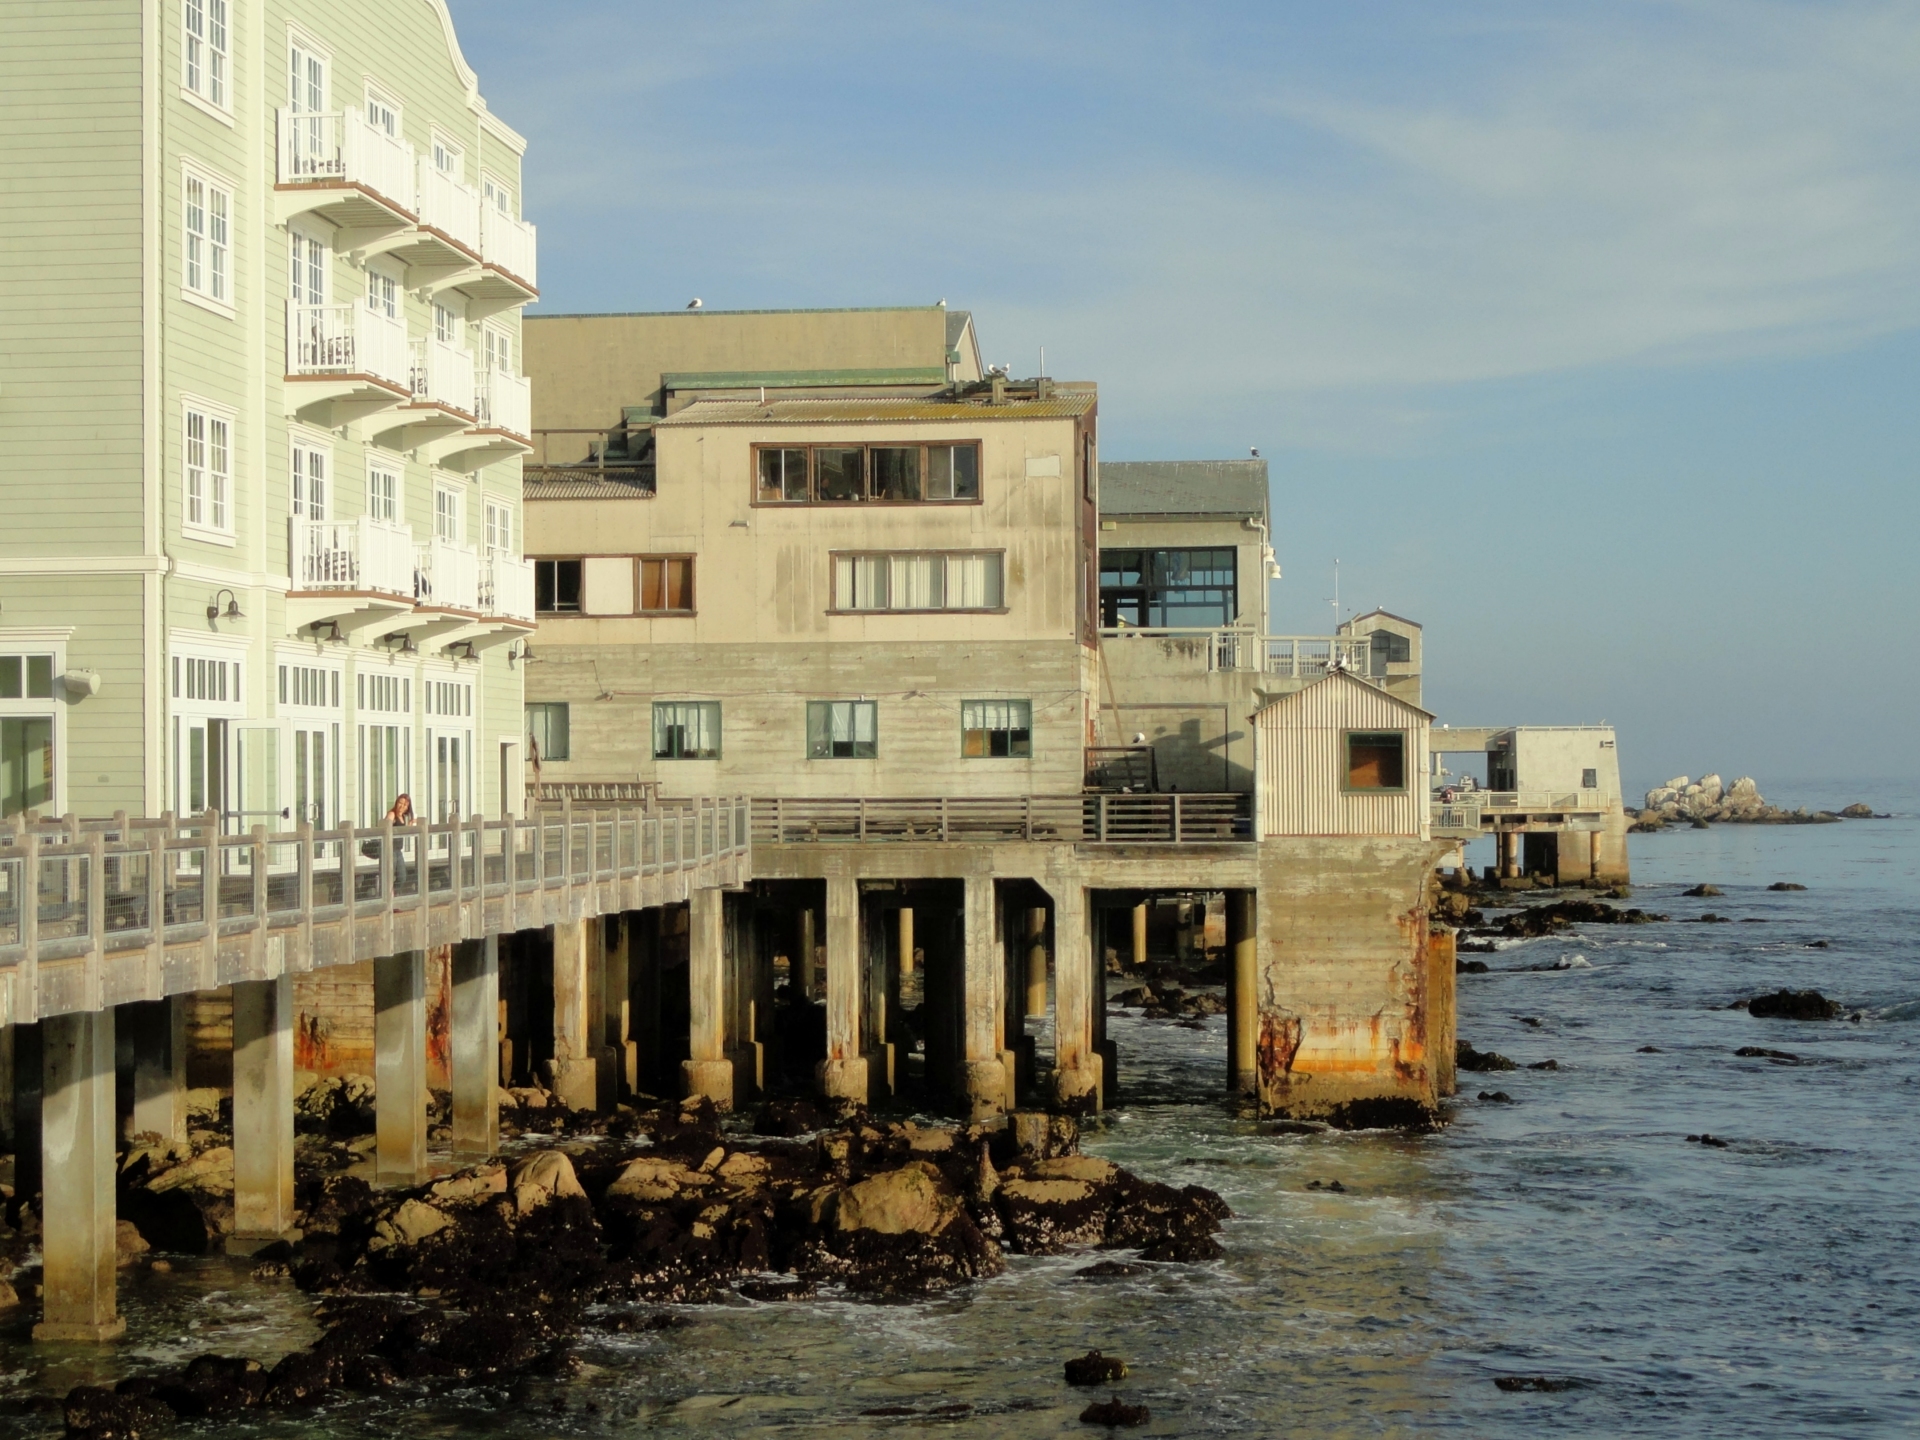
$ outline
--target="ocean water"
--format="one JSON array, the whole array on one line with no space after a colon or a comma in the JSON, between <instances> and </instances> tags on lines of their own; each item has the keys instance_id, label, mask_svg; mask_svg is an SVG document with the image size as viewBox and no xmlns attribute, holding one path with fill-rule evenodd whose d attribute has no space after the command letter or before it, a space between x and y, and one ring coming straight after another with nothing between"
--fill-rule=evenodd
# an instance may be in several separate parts
<instances>
[{"instance_id":1,"label":"ocean water","mask_svg":"<svg viewBox=\"0 0 1920 1440\"><path fill-rule=\"evenodd\" d=\"M1525 1064L1554 1058L1560 1069L1463 1076L1449 1127L1435 1135L1276 1136L1218 1097L1225 1034L1114 1016L1124 1095L1086 1135L1085 1148L1167 1182L1209 1184L1233 1204L1222 1261L1109 1282L1075 1278L1094 1256L1013 1260L1008 1275L932 1302L696 1306L678 1330L587 1341L579 1378L525 1385L510 1399L478 1392L394 1402L350 1401L310 1415L191 1431L208 1436L619 1436L654 1430L734 1436L1048 1436L1092 1433L1076 1417L1094 1393L1064 1386L1061 1362L1092 1347L1126 1358L1133 1373L1117 1390L1153 1413L1144 1435L1865 1437L1920 1434L1920 795L1879 787L1807 787L1811 806L1868 797L1900 818L1821 827L1713 829L1634 838L1635 904L1673 916L1667 924L1586 929L1485 955L1493 972L1460 978L1460 1035ZM211 1349L273 1357L310 1339L309 1302L289 1288L250 1286L219 1261L124 1286L131 1338L110 1360L60 1359L0 1341L0 1395L53 1388ZM1781 986L1818 988L1861 1018L1828 1023L1756 1020L1730 1003ZM1571 1388L1508 1394L1500 1376L1548 1377ZM1748 1044L1795 1053L1799 1065L1735 1057ZM1706 901L1679 894L1699 881L1726 892ZM1686 1141L1701 1131L1726 1139L1723 1150ZM1479 1101L1480 1090L1506 1090L1514 1104ZM1806 892L1768 892L1776 879L1806 884ZM1709 909L1735 923L1695 923Z\"/></svg>"}]
</instances>

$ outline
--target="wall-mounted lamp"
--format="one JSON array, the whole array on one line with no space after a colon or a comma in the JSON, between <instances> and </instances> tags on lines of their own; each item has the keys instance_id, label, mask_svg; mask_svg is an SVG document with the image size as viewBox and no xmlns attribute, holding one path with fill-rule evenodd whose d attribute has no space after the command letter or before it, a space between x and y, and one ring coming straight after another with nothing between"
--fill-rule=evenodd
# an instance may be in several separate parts
<instances>
[{"instance_id":1,"label":"wall-mounted lamp","mask_svg":"<svg viewBox=\"0 0 1920 1440\"><path fill-rule=\"evenodd\" d=\"M464 641L448 647L449 653L459 660L473 661L477 659L477 655L471 641Z\"/></svg>"},{"instance_id":2,"label":"wall-mounted lamp","mask_svg":"<svg viewBox=\"0 0 1920 1440\"><path fill-rule=\"evenodd\" d=\"M231 589L223 588L216 593L213 601L207 608L207 617L210 622L217 622L221 619L238 620L245 618ZM223 611L219 602L221 596L227 596L227 603Z\"/></svg>"},{"instance_id":3,"label":"wall-mounted lamp","mask_svg":"<svg viewBox=\"0 0 1920 1440\"><path fill-rule=\"evenodd\" d=\"M399 632L382 637L386 643L390 654L410 656L418 653L417 647L408 632ZM396 639L399 643L397 646L393 643Z\"/></svg>"},{"instance_id":4,"label":"wall-mounted lamp","mask_svg":"<svg viewBox=\"0 0 1920 1440\"><path fill-rule=\"evenodd\" d=\"M517 663L533 663L538 659L529 643L522 642L509 649L507 657L510 668Z\"/></svg>"},{"instance_id":5,"label":"wall-mounted lamp","mask_svg":"<svg viewBox=\"0 0 1920 1440\"><path fill-rule=\"evenodd\" d=\"M330 643L342 643L343 638L337 621L324 620L311 622L308 627L317 640L323 640ZM323 635L318 632L324 631L328 632Z\"/></svg>"}]
</instances>

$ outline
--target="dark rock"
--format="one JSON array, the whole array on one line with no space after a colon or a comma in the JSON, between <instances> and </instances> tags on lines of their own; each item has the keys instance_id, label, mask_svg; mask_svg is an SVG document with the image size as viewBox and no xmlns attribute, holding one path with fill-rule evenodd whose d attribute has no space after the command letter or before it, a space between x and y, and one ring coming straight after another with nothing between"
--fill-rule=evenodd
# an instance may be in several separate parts
<instances>
[{"instance_id":1,"label":"dark rock","mask_svg":"<svg viewBox=\"0 0 1920 1440\"><path fill-rule=\"evenodd\" d=\"M1814 990L1797 991L1782 989L1767 995L1757 996L1747 1002L1748 1013L1758 1018L1782 1018L1798 1020L1822 1020L1836 1018L1841 1012L1841 1007Z\"/></svg>"},{"instance_id":2,"label":"dark rock","mask_svg":"<svg viewBox=\"0 0 1920 1440\"><path fill-rule=\"evenodd\" d=\"M1695 923L1731 923L1731 917L1722 916L1714 912L1706 912L1696 918Z\"/></svg>"},{"instance_id":3,"label":"dark rock","mask_svg":"<svg viewBox=\"0 0 1920 1440\"><path fill-rule=\"evenodd\" d=\"M165 1404L149 1396L84 1385L73 1388L64 1399L63 1410L67 1436L94 1440L140 1440L144 1436L162 1434L173 1425L174 1414Z\"/></svg>"},{"instance_id":4,"label":"dark rock","mask_svg":"<svg viewBox=\"0 0 1920 1440\"><path fill-rule=\"evenodd\" d=\"M1710 1148L1727 1148L1729 1142L1704 1132L1697 1135L1689 1134L1685 1139L1690 1143L1697 1143Z\"/></svg>"},{"instance_id":5,"label":"dark rock","mask_svg":"<svg viewBox=\"0 0 1920 1440\"><path fill-rule=\"evenodd\" d=\"M1639 1048L1636 1053L1640 1053L1644 1054L1651 1053L1664 1053L1660 1048L1652 1045L1646 1045Z\"/></svg>"},{"instance_id":6,"label":"dark rock","mask_svg":"<svg viewBox=\"0 0 1920 1440\"><path fill-rule=\"evenodd\" d=\"M1326 1182L1316 1180L1309 1182L1305 1188L1310 1191L1323 1191L1335 1193L1346 1193L1346 1188L1338 1179Z\"/></svg>"},{"instance_id":7,"label":"dark rock","mask_svg":"<svg viewBox=\"0 0 1920 1440\"><path fill-rule=\"evenodd\" d=\"M1464 960L1456 959L1456 974L1484 974L1489 972L1490 967L1486 962L1477 960Z\"/></svg>"},{"instance_id":8,"label":"dark rock","mask_svg":"<svg viewBox=\"0 0 1920 1440\"><path fill-rule=\"evenodd\" d=\"M1130 1278L1151 1274L1155 1267L1146 1263L1106 1260L1074 1272L1074 1278L1089 1281Z\"/></svg>"},{"instance_id":9,"label":"dark rock","mask_svg":"<svg viewBox=\"0 0 1920 1440\"><path fill-rule=\"evenodd\" d=\"M1753 1046L1739 1047L1734 1053L1739 1058L1763 1058L1777 1062L1795 1064L1801 1063L1800 1057L1789 1052Z\"/></svg>"},{"instance_id":10,"label":"dark rock","mask_svg":"<svg viewBox=\"0 0 1920 1440\"><path fill-rule=\"evenodd\" d=\"M1804 948L1816 948L1823 949L1830 948L1831 941L1821 939L1812 942L1808 942Z\"/></svg>"},{"instance_id":11,"label":"dark rock","mask_svg":"<svg viewBox=\"0 0 1920 1440\"><path fill-rule=\"evenodd\" d=\"M813 1299L817 1294L817 1288L812 1282L805 1280L762 1280L743 1281L736 1288L738 1293L749 1300L762 1303L773 1303Z\"/></svg>"},{"instance_id":12,"label":"dark rock","mask_svg":"<svg viewBox=\"0 0 1920 1440\"><path fill-rule=\"evenodd\" d=\"M1689 888L1682 892L1687 897L1715 897L1723 895L1723 891L1718 887L1711 884L1702 883Z\"/></svg>"},{"instance_id":13,"label":"dark rock","mask_svg":"<svg viewBox=\"0 0 1920 1440\"><path fill-rule=\"evenodd\" d=\"M1477 1073L1486 1072L1511 1071L1518 1068L1514 1062L1496 1052L1483 1052L1476 1049L1467 1041L1461 1040L1456 1042L1456 1069Z\"/></svg>"},{"instance_id":14,"label":"dark rock","mask_svg":"<svg viewBox=\"0 0 1920 1440\"><path fill-rule=\"evenodd\" d=\"M1603 902L1580 899L1567 899L1529 908L1505 917L1498 928L1499 933L1515 938L1527 938L1548 935L1575 924L1642 924L1665 920L1666 916L1649 913L1636 908L1624 910Z\"/></svg>"},{"instance_id":15,"label":"dark rock","mask_svg":"<svg viewBox=\"0 0 1920 1440\"><path fill-rule=\"evenodd\" d=\"M1391 1097L1348 1101L1332 1107L1325 1118L1332 1128L1345 1131L1374 1130L1398 1130L1411 1133L1428 1133L1440 1128L1443 1119L1436 1111L1410 1098Z\"/></svg>"},{"instance_id":16,"label":"dark rock","mask_svg":"<svg viewBox=\"0 0 1920 1440\"><path fill-rule=\"evenodd\" d=\"M1494 1378L1496 1387L1504 1392L1545 1392L1552 1393L1568 1391L1580 1387L1584 1382L1574 1378L1538 1376L1503 1376Z\"/></svg>"},{"instance_id":17,"label":"dark rock","mask_svg":"<svg viewBox=\"0 0 1920 1440\"><path fill-rule=\"evenodd\" d=\"M1146 1424L1151 1419L1148 1407L1130 1405L1116 1399L1090 1404L1080 1415L1080 1421L1085 1424L1105 1426L1111 1428L1130 1428Z\"/></svg>"},{"instance_id":18,"label":"dark rock","mask_svg":"<svg viewBox=\"0 0 1920 1440\"><path fill-rule=\"evenodd\" d=\"M261 1399L264 1405L276 1408L290 1408L318 1403L327 1391L340 1383L342 1366L339 1356L306 1351L288 1354L272 1369L270 1383Z\"/></svg>"},{"instance_id":19,"label":"dark rock","mask_svg":"<svg viewBox=\"0 0 1920 1440\"><path fill-rule=\"evenodd\" d=\"M1695 829L1704 830L1710 828L1708 822L1702 819L1694 818L1690 823L1691 828Z\"/></svg>"},{"instance_id":20,"label":"dark rock","mask_svg":"<svg viewBox=\"0 0 1920 1440\"><path fill-rule=\"evenodd\" d=\"M1802 892L1806 890L1806 886L1798 883L1781 881L1772 883L1767 887L1769 891L1778 892Z\"/></svg>"},{"instance_id":21,"label":"dark rock","mask_svg":"<svg viewBox=\"0 0 1920 1440\"><path fill-rule=\"evenodd\" d=\"M1837 812L1841 817L1850 819L1869 818L1878 818L1869 805L1857 802L1848 805Z\"/></svg>"},{"instance_id":22,"label":"dark rock","mask_svg":"<svg viewBox=\"0 0 1920 1440\"><path fill-rule=\"evenodd\" d=\"M828 1128L829 1122L814 1103L804 1098L772 1100L763 1105L755 1119L754 1134L770 1136L796 1137L817 1132Z\"/></svg>"},{"instance_id":23,"label":"dark rock","mask_svg":"<svg viewBox=\"0 0 1920 1440\"><path fill-rule=\"evenodd\" d=\"M1069 1359L1065 1362L1064 1371L1067 1383L1076 1386L1090 1386L1116 1383L1127 1376L1127 1368L1122 1358L1103 1355L1097 1348L1083 1356Z\"/></svg>"},{"instance_id":24,"label":"dark rock","mask_svg":"<svg viewBox=\"0 0 1920 1440\"><path fill-rule=\"evenodd\" d=\"M1515 1103L1512 1096L1504 1091L1481 1091L1478 1095L1478 1099L1485 1102L1509 1104Z\"/></svg>"},{"instance_id":25,"label":"dark rock","mask_svg":"<svg viewBox=\"0 0 1920 1440\"><path fill-rule=\"evenodd\" d=\"M1531 1070L1551 1070L1556 1071L1560 1068L1556 1059L1550 1059L1531 1063L1526 1067Z\"/></svg>"}]
</instances>

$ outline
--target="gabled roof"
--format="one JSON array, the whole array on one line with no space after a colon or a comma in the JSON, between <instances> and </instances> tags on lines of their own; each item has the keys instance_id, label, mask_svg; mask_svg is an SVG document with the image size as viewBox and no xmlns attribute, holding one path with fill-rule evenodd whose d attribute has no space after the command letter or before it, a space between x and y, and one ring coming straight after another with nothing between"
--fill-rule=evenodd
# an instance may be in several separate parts
<instances>
[{"instance_id":1,"label":"gabled roof","mask_svg":"<svg viewBox=\"0 0 1920 1440\"><path fill-rule=\"evenodd\" d=\"M1372 610L1361 615L1355 616L1342 623L1343 629L1364 620L1379 616L1422 630L1424 626L1419 622L1376 607Z\"/></svg>"},{"instance_id":2,"label":"gabled roof","mask_svg":"<svg viewBox=\"0 0 1920 1440\"><path fill-rule=\"evenodd\" d=\"M1222 461L1102 461L1100 465L1100 508L1102 515L1213 515L1266 518L1269 510L1267 461L1260 459Z\"/></svg>"},{"instance_id":3,"label":"gabled roof","mask_svg":"<svg viewBox=\"0 0 1920 1440\"><path fill-rule=\"evenodd\" d=\"M1308 685L1284 694L1272 696L1254 712L1253 719L1275 707L1302 703L1300 698L1327 685L1361 686L1372 700L1382 700L1430 723L1436 718L1434 714L1397 696L1348 671L1332 671Z\"/></svg>"}]
</instances>

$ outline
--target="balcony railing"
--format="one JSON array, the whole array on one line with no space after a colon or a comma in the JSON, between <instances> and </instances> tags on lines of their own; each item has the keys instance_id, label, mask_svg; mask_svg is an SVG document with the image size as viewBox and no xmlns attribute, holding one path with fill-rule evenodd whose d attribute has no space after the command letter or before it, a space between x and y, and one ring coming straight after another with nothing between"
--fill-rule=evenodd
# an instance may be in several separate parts
<instances>
[{"instance_id":1,"label":"balcony railing","mask_svg":"<svg viewBox=\"0 0 1920 1440\"><path fill-rule=\"evenodd\" d=\"M298 517L290 519L290 567L295 591L331 590L384 593L411 598L415 588L414 544L409 527L363 517L348 521L319 521Z\"/></svg>"},{"instance_id":2,"label":"balcony railing","mask_svg":"<svg viewBox=\"0 0 1920 1440\"><path fill-rule=\"evenodd\" d=\"M483 204L481 222L481 253L484 260L531 286L536 284L536 226Z\"/></svg>"},{"instance_id":3,"label":"balcony railing","mask_svg":"<svg viewBox=\"0 0 1920 1440\"><path fill-rule=\"evenodd\" d=\"M1576 811L1598 812L1607 809L1607 794L1602 790L1573 790L1498 791L1490 790L1457 791L1453 804L1473 804L1483 812L1505 814L1517 812L1560 813Z\"/></svg>"},{"instance_id":4,"label":"balcony railing","mask_svg":"<svg viewBox=\"0 0 1920 1440\"><path fill-rule=\"evenodd\" d=\"M472 353L455 345L432 337L411 340L411 390L416 399L446 406L467 415L476 414L475 370Z\"/></svg>"},{"instance_id":5,"label":"balcony railing","mask_svg":"<svg viewBox=\"0 0 1920 1440\"><path fill-rule=\"evenodd\" d=\"M1180 793L1159 795L1119 795L897 798L840 797L753 799L753 836L756 843L873 842L1039 842L1171 844L1244 842L1253 840L1249 795Z\"/></svg>"},{"instance_id":6,"label":"balcony railing","mask_svg":"<svg viewBox=\"0 0 1920 1440\"><path fill-rule=\"evenodd\" d=\"M479 193L454 176L435 167L430 156L420 156L418 162L418 212L421 225L433 228L477 257L481 252L481 199Z\"/></svg>"},{"instance_id":7,"label":"balcony railing","mask_svg":"<svg viewBox=\"0 0 1920 1440\"><path fill-rule=\"evenodd\" d=\"M330 113L297 113L283 106L278 112L278 179L281 184L308 184L326 182L360 185L404 211L413 212L416 207L416 160L412 146L371 126L358 110Z\"/></svg>"},{"instance_id":8,"label":"balcony railing","mask_svg":"<svg viewBox=\"0 0 1920 1440\"><path fill-rule=\"evenodd\" d=\"M287 309L287 373L291 376L365 375L411 390L411 352L404 322L375 311L363 303L305 305L289 302Z\"/></svg>"},{"instance_id":9,"label":"balcony railing","mask_svg":"<svg viewBox=\"0 0 1920 1440\"><path fill-rule=\"evenodd\" d=\"M473 547L437 538L415 547L413 588L416 600L423 605L478 613L480 609L479 594L479 560Z\"/></svg>"},{"instance_id":10,"label":"balcony railing","mask_svg":"<svg viewBox=\"0 0 1920 1440\"><path fill-rule=\"evenodd\" d=\"M534 569L532 561L493 551L487 557L481 570L479 601L482 612L490 616L531 622L534 618Z\"/></svg>"},{"instance_id":11,"label":"balcony railing","mask_svg":"<svg viewBox=\"0 0 1920 1440\"><path fill-rule=\"evenodd\" d=\"M498 370L486 370L480 374L476 395L478 423L482 426L499 429L523 438L531 437L530 404L530 386L526 378L511 375Z\"/></svg>"},{"instance_id":12,"label":"balcony railing","mask_svg":"<svg viewBox=\"0 0 1920 1440\"><path fill-rule=\"evenodd\" d=\"M1106 642L1161 640L1185 642L1192 647L1193 660L1198 662L1204 645L1205 666L1209 672L1263 673L1285 678L1316 679L1336 667L1364 676L1371 673L1370 641L1366 637L1324 636L1263 636L1248 630L1229 628L1112 627L1101 630Z\"/></svg>"}]
</instances>

